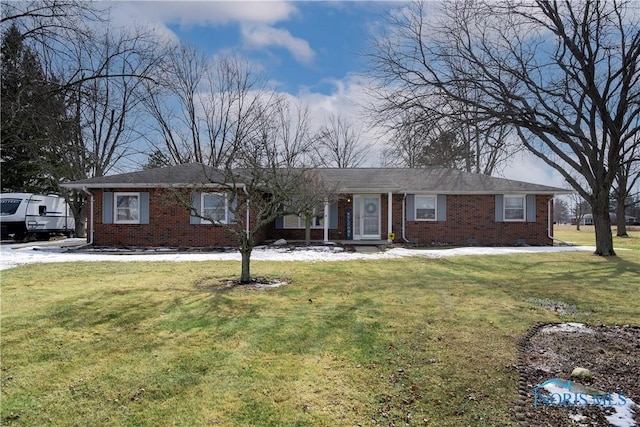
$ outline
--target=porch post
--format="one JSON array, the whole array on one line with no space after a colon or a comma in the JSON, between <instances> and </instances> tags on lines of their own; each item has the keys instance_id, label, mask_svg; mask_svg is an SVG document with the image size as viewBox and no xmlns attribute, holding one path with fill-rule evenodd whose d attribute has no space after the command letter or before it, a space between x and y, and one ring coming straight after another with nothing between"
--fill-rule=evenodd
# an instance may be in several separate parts
<instances>
[{"instance_id":1,"label":"porch post","mask_svg":"<svg viewBox=\"0 0 640 427\"><path fill-rule=\"evenodd\" d=\"M329 223L330 219L329 204L328 199L325 198L324 205L324 226L323 224L324 232L323 239L325 243L329 241Z\"/></svg>"},{"instance_id":2,"label":"porch post","mask_svg":"<svg viewBox=\"0 0 640 427\"><path fill-rule=\"evenodd\" d=\"M390 239L390 234L393 233L392 226L393 226L392 215L393 210L392 209L392 192L388 192L388 208L387 219L388 223L387 230L388 231L387 240L390 244L392 241L391 237Z\"/></svg>"}]
</instances>

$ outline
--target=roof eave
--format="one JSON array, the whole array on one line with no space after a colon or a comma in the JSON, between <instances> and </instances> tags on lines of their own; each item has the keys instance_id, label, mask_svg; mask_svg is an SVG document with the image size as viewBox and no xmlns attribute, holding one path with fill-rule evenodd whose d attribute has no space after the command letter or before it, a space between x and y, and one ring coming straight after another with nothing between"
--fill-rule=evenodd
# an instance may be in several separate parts
<instances>
[{"instance_id":1,"label":"roof eave","mask_svg":"<svg viewBox=\"0 0 640 427\"><path fill-rule=\"evenodd\" d=\"M552 190L519 190L515 189L507 190L485 190L481 191L471 190L467 191L453 190L442 190L444 189L436 190L412 189L410 190L401 190L400 192L404 194L436 194L459 195L484 195L507 194L524 194L547 195L567 195L574 192L562 190L560 191Z\"/></svg>"},{"instance_id":2,"label":"roof eave","mask_svg":"<svg viewBox=\"0 0 640 427\"><path fill-rule=\"evenodd\" d=\"M175 183L171 184L167 183L65 183L59 185L62 187L72 189L93 189L116 188L124 189L129 188L225 188L229 186L223 184L211 183ZM237 183L232 186L239 188L243 188L245 185L241 183Z\"/></svg>"}]
</instances>

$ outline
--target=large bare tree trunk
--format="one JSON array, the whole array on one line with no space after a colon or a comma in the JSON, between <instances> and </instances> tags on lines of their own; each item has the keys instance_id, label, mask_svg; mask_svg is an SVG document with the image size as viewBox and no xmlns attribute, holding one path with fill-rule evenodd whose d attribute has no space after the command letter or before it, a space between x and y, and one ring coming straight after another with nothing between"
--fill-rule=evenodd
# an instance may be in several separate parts
<instances>
[{"instance_id":1,"label":"large bare tree trunk","mask_svg":"<svg viewBox=\"0 0 640 427\"><path fill-rule=\"evenodd\" d=\"M602 193L598 196L594 196L591 202L593 211L592 212L596 238L596 249L595 254L602 256L616 256L615 252L613 248L613 242L611 230L611 224L609 212L609 203L608 194Z\"/></svg>"}]
</instances>

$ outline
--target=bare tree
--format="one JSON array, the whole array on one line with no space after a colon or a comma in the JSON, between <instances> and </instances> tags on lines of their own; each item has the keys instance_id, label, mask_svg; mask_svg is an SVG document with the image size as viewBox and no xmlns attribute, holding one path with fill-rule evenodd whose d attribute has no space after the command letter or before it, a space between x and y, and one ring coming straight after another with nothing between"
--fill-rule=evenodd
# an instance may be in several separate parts
<instances>
[{"instance_id":1,"label":"bare tree","mask_svg":"<svg viewBox=\"0 0 640 427\"><path fill-rule=\"evenodd\" d=\"M532 2L453 2L444 4L440 21L425 24L425 4L419 1L404 9L397 22L396 37L380 41L374 57L378 72L392 81L416 91L435 92L455 101L464 112L471 112L493 124L513 126L523 146L558 171L591 206L596 230L596 254L604 256L614 255L609 209L609 195L624 153L640 131L638 98L640 94L640 31L637 14L631 13L628 2L549 2L540 0ZM573 177L572 172L584 179L585 187Z\"/></svg>"},{"instance_id":2,"label":"bare tree","mask_svg":"<svg viewBox=\"0 0 640 427\"><path fill-rule=\"evenodd\" d=\"M213 168L207 183L194 183L195 187L212 185L228 194L226 205L235 219L234 223L219 222L194 209L188 198L183 198L181 203L191 209L191 214L213 222L233 234L238 243L242 259L240 283L249 283L251 279L250 261L256 239L276 218L290 214L297 214L303 209L302 202L297 196L308 190L305 184L311 181L313 170L302 166L296 167L297 160L304 157L304 144L294 144L305 137L291 132L291 127L286 123L296 119L287 114L289 110L281 106L284 100L273 93L264 93L260 95L250 116L244 118L252 132L244 135L232 151L232 155L223 165ZM304 128L295 127L302 132Z\"/></svg>"},{"instance_id":3,"label":"bare tree","mask_svg":"<svg viewBox=\"0 0 640 427\"><path fill-rule=\"evenodd\" d=\"M53 75L59 72L56 64L69 61L75 64L77 40L89 41L95 37L94 29L109 24L110 18L109 6L104 3L90 2L79 0L28 0L26 1L3 1L2 6L2 14L0 20L0 26L15 25L19 28L25 40L38 52L43 63L51 68L46 70L48 74ZM85 68L79 68L72 73L56 77L65 79L58 82L57 88L50 90L56 92L68 90L73 86L89 81L121 76L125 75L138 78L152 80L151 76L145 75L121 74L129 71L116 71L110 68L108 64L109 58L103 58L105 62L101 68L95 65Z\"/></svg>"},{"instance_id":4,"label":"bare tree","mask_svg":"<svg viewBox=\"0 0 640 427\"><path fill-rule=\"evenodd\" d=\"M150 76L155 74L159 59L156 53L156 42L152 34L142 29L124 32L107 27L94 28L89 38L82 37L69 42L75 49L75 62L65 61L63 75L76 75L80 69L92 75L107 74L109 78L84 80L69 87L68 94L69 107L76 125L76 131L66 143L61 141L60 163L64 165L63 178L76 180L105 175L122 164L130 156L137 153L134 144L142 138L138 132L143 116L142 102L147 93L144 85L145 79L138 76ZM78 235L84 235L86 204L82 194L67 194L76 222Z\"/></svg>"},{"instance_id":5,"label":"bare tree","mask_svg":"<svg viewBox=\"0 0 640 427\"><path fill-rule=\"evenodd\" d=\"M428 32L429 25L424 21L426 13L423 3L417 2L408 8L403 8L402 13L389 15L387 21L389 32L375 36L373 40L374 51L371 55L371 72L377 83L370 91L375 101L367 108L372 114L374 124L388 130L390 134L388 154L396 158L394 162L412 167L420 166L419 155L428 152L434 153L427 165L437 161L438 165L489 175L501 169L520 148L512 142L513 127L489 117L480 110L461 105L457 98L461 97L473 99L482 104L483 94L475 88L462 84L450 88L457 96L450 96L445 92L406 76L414 72L420 76L420 58L426 45L431 43ZM448 64L443 64L451 74L459 71ZM455 140L455 147L450 146Z\"/></svg>"},{"instance_id":6,"label":"bare tree","mask_svg":"<svg viewBox=\"0 0 640 427\"><path fill-rule=\"evenodd\" d=\"M165 67L158 85L150 84L147 108L154 121L148 136L153 151L161 150L175 163L197 162L216 167L223 166L234 157L234 152L245 139L255 131L255 111L262 109L260 99L264 91L268 91L266 78L252 68L249 63L236 56L219 56L210 62L195 48L181 45L167 55Z\"/></svg>"},{"instance_id":7,"label":"bare tree","mask_svg":"<svg viewBox=\"0 0 640 427\"><path fill-rule=\"evenodd\" d=\"M410 111L402 111L401 109L395 119L395 123L387 122L387 130L388 142L383 151L383 164L389 166L396 166L412 168L420 167L419 162L424 146L424 139L425 135L429 135L434 128L436 120L427 120L423 115L423 119L419 123L413 116L414 114Z\"/></svg>"},{"instance_id":8,"label":"bare tree","mask_svg":"<svg viewBox=\"0 0 640 427\"><path fill-rule=\"evenodd\" d=\"M137 137L135 120L140 101L142 81L152 81L157 60L158 39L147 30L139 28L129 33L110 26L108 9L94 3L69 0L41 0L37 1L3 2L2 25L12 25L21 30L23 39L37 54L43 65L45 80L52 82L47 93L41 93L42 99L62 99L67 111L52 111L48 121L56 124L55 131L48 132L47 142L36 147L42 152L40 169L57 187L60 182L104 175L119 164L131 152L130 146ZM76 219L76 234L81 236L85 234L86 199L84 194L56 189L65 193ZM24 102L19 108L26 109L34 107Z\"/></svg>"},{"instance_id":9,"label":"bare tree","mask_svg":"<svg viewBox=\"0 0 640 427\"><path fill-rule=\"evenodd\" d=\"M176 190L175 195L182 206L190 210L192 214L226 229L237 241L242 258L240 283L251 282L251 256L256 240L275 219L283 215L300 213L301 207L295 196L301 193L311 166L312 139L309 134L307 107L290 103L269 86L267 79L246 62L235 56L219 56L209 63L193 48L179 47L172 55L158 91L151 89L147 107L155 120L153 127L161 142L153 145L153 158L174 163L200 163L209 172L207 182L193 182L194 188L213 188L227 196L221 201L234 217L234 222L222 221L194 207L189 194Z\"/></svg>"},{"instance_id":10,"label":"bare tree","mask_svg":"<svg viewBox=\"0 0 640 427\"><path fill-rule=\"evenodd\" d=\"M571 217L569 204L564 200L556 197L553 201L553 211L554 221L557 223L564 223Z\"/></svg>"},{"instance_id":11,"label":"bare tree","mask_svg":"<svg viewBox=\"0 0 640 427\"><path fill-rule=\"evenodd\" d=\"M621 155L623 162L618 169L613 191L616 202L616 235L619 237L628 237L626 226L626 214L627 208L633 205L634 196L638 196L638 193L634 194L634 189L640 181L640 142L635 142L626 148L628 152ZM640 134L638 134L636 139L640 141Z\"/></svg>"},{"instance_id":12,"label":"bare tree","mask_svg":"<svg viewBox=\"0 0 640 427\"><path fill-rule=\"evenodd\" d=\"M572 216L575 222L577 231L580 231L580 226L583 221L585 217L590 211L589 203L585 200L577 193L572 193L569 197L570 199Z\"/></svg>"},{"instance_id":13,"label":"bare tree","mask_svg":"<svg viewBox=\"0 0 640 427\"><path fill-rule=\"evenodd\" d=\"M87 22L104 22L104 11L91 3L75 0L37 0L35 1L3 1L0 22L0 26L16 25L25 39L29 39L45 48L39 50L54 51L65 51L68 39L84 33Z\"/></svg>"},{"instance_id":14,"label":"bare tree","mask_svg":"<svg viewBox=\"0 0 640 427\"><path fill-rule=\"evenodd\" d=\"M344 117L332 113L326 120L326 123L320 128L315 138L317 145L316 149L319 160L323 166L327 167L348 168L358 167L364 163L367 159L368 153L370 146L361 141L361 133Z\"/></svg>"},{"instance_id":15,"label":"bare tree","mask_svg":"<svg viewBox=\"0 0 640 427\"><path fill-rule=\"evenodd\" d=\"M408 167L439 166L489 175L500 169L512 155L518 151L510 140L511 128L507 126L492 126L469 118L458 117L454 114L445 113L449 107L436 108L432 106L427 108L423 107L407 110L397 105L393 107L386 106L395 113L383 119L379 116L377 124L388 130L389 139L385 152L386 163ZM395 97L389 95L389 103L395 102ZM378 90L375 94L380 95L382 91Z\"/></svg>"},{"instance_id":16,"label":"bare tree","mask_svg":"<svg viewBox=\"0 0 640 427\"><path fill-rule=\"evenodd\" d=\"M282 157L286 160L286 167L300 167L298 166L312 167L317 166L318 160L315 156L315 142L311 134L309 119L309 108L297 101L288 99L285 97L280 97L280 101L277 105L276 112L278 119L276 123L279 127L280 141L280 149Z\"/></svg>"}]
</instances>

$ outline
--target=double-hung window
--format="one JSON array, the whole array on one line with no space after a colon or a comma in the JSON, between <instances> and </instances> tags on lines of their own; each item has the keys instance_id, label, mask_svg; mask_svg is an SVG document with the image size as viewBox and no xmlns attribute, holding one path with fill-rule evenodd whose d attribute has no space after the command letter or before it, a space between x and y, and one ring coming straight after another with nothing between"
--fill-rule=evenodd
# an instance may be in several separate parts
<instances>
[{"instance_id":1,"label":"double-hung window","mask_svg":"<svg viewBox=\"0 0 640 427\"><path fill-rule=\"evenodd\" d=\"M415 219L418 221L435 221L437 217L436 213L437 205L437 199L435 195L424 196L422 195L415 195Z\"/></svg>"},{"instance_id":2,"label":"double-hung window","mask_svg":"<svg viewBox=\"0 0 640 427\"><path fill-rule=\"evenodd\" d=\"M504 221L525 221L526 216L526 197L523 195L505 195L503 201L504 199Z\"/></svg>"},{"instance_id":3,"label":"double-hung window","mask_svg":"<svg viewBox=\"0 0 640 427\"><path fill-rule=\"evenodd\" d=\"M286 228L296 229L305 228L305 215L304 214L300 215L288 215L284 216L283 226ZM320 205L316 207L311 210L311 228L324 228L324 207Z\"/></svg>"},{"instance_id":4,"label":"double-hung window","mask_svg":"<svg viewBox=\"0 0 640 427\"><path fill-rule=\"evenodd\" d=\"M121 193L114 193L114 223L129 224L140 224L140 193L135 193L123 192Z\"/></svg>"},{"instance_id":5,"label":"double-hung window","mask_svg":"<svg viewBox=\"0 0 640 427\"><path fill-rule=\"evenodd\" d=\"M225 224L229 222L228 209L228 196L224 193L201 193L201 207L202 223L220 223Z\"/></svg>"}]
</instances>

